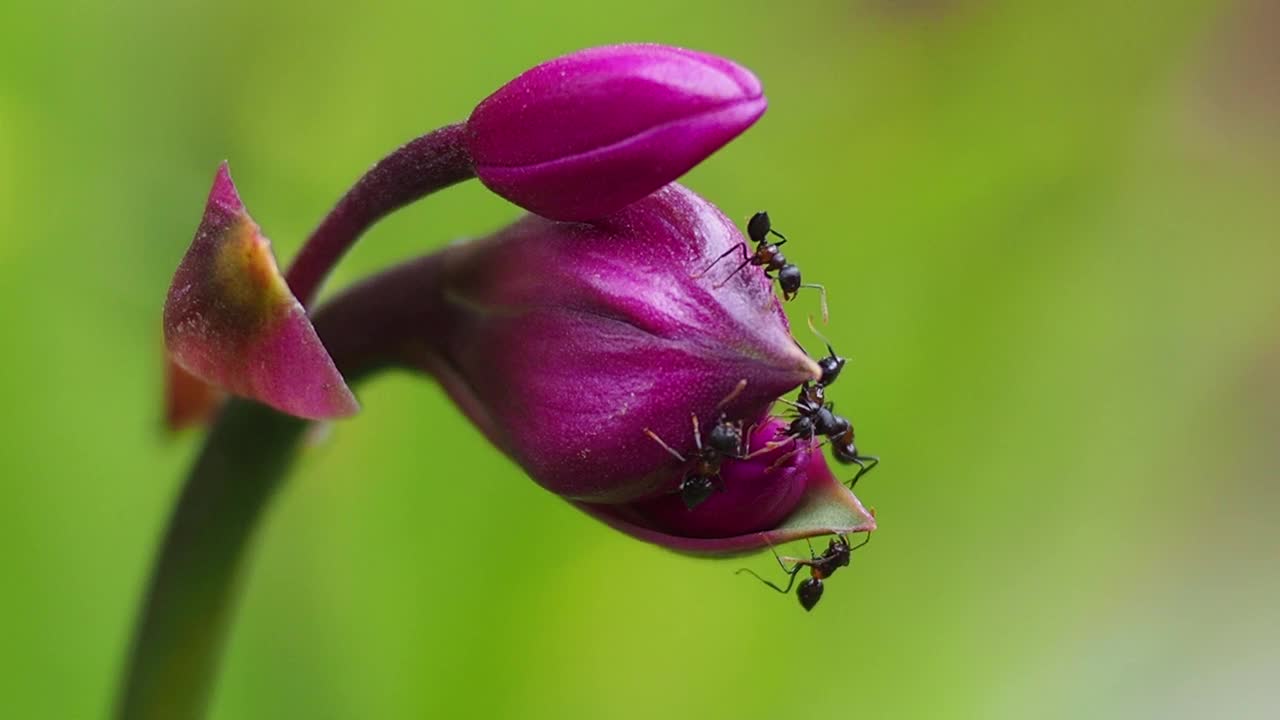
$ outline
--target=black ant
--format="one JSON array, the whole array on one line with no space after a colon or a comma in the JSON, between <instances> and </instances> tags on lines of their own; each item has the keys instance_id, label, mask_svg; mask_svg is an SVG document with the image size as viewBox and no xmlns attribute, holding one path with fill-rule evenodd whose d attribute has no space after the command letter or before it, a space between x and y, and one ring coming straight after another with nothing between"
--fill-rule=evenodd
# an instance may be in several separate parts
<instances>
[{"instance_id":1,"label":"black ant","mask_svg":"<svg viewBox=\"0 0 1280 720\"><path fill-rule=\"evenodd\" d=\"M879 464L879 458L874 456L861 456L856 446L854 429L850 421L834 412L834 403L825 403L825 388L835 383L847 360L837 355L829 342L825 342L829 355L817 361L822 373L817 383L804 383L795 402L781 401L794 407L798 414L787 428L786 435L797 439L808 435L810 442L818 435L828 439L832 446L832 454L842 464L857 464L860 469L847 484L851 490L861 477ZM809 324L812 331L822 337L810 320Z\"/></svg>"},{"instance_id":2,"label":"black ant","mask_svg":"<svg viewBox=\"0 0 1280 720\"><path fill-rule=\"evenodd\" d=\"M687 471L678 488L684 503L688 509L692 510L708 498L717 489L721 465L725 457L741 456L742 430L739 425L728 421L723 414L709 432L706 446L703 445L697 414L691 415L696 449L692 465ZM683 456L646 427L643 432L683 464L689 461Z\"/></svg>"},{"instance_id":3,"label":"black ant","mask_svg":"<svg viewBox=\"0 0 1280 720\"><path fill-rule=\"evenodd\" d=\"M861 456L856 446L854 428L848 419L834 413L834 404L821 402L821 385L804 385L797 403L781 400L796 409L797 414L783 434L795 440L808 436L810 443L818 436L823 436L830 442L834 458L843 464L857 464L860 469L847 484L851 490L861 477L876 467L880 461L877 456ZM793 450L774 462L774 468L803 448L798 446Z\"/></svg>"},{"instance_id":4,"label":"black ant","mask_svg":"<svg viewBox=\"0 0 1280 720\"><path fill-rule=\"evenodd\" d=\"M832 454L840 463L857 465L859 469L852 479L846 484L852 490L859 479L877 466L880 461L877 456L861 456L855 444L853 427L850 423L846 430L836 436L831 436Z\"/></svg>"},{"instance_id":5,"label":"black ant","mask_svg":"<svg viewBox=\"0 0 1280 720\"><path fill-rule=\"evenodd\" d=\"M735 251L741 252L742 262L731 273L712 287L717 290L748 265L763 266L766 277L777 280L786 300L792 300L803 286L820 290L822 314L825 322L829 316L825 289L822 285L802 283L801 270L794 264L790 263L779 249L788 239L773 228L767 212L761 211L754 214L748 222L748 236L756 246L753 252L749 253L745 242L726 250L702 271L692 277L698 278L706 274L723 259ZM782 239L776 243L768 243L770 233Z\"/></svg>"},{"instance_id":6,"label":"black ant","mask_svg":"<svg viewBox=\"0 0 1280 720\"><path fill-rule=\"evenodd\" d=\"M829 354L818 360L817 364L820 369L820 378L815 382L804 382L795 404L814 410L825 405L825 389L835 383L846 364L847 359L836 354L830 342L817 331L810 316L808 320L809 328L814 334L823 339Z\"/></svg>"},{"instance_id":7,"label":"black ant","mask_svg":"<svg viewBox=\"0 0 1280 720\"><path fill-rule=\"evenodd\" d=\"M767 444L751 454L744 453L744 434L741 422L730 422L723 411L708 434L704 446L697 414L691 414L696 451L691 464L677 489L687 509L692 510L706 500L715 490L720 489L720 468L725 458L744 460L776 448L776 444ZM682 463L690 462L687 458L664 442L660 437L648 428L643 428L644 433ZM728 396L719 403L717 407L722 407L734 399L747 385L743 379Z\"/></svg>"},{"instance_id":8,"label":"black ant","mask_svg":"<svg viewBox=\"0 0 1280 720\"><path fill-rule=\"evenodd\" d=\"M849 565L852 551L862 547L871 539L868 531L866 538L856 546L851 546L847 537L841 533L830 541L827 550L820 556L815 553L810 542L811 559L807 560L799 558L779 556L774 549L774 555L783 571L790 577L787 586L783 588L763 578L749 568L741 568L734 574L749 573L770 587L782 594L788 594L795 583L796 578L802 568L809 567L810 577L801 582L795 593L805 611L810 611L822 597L824 588L823 581L833 575L838 569ZM788 561L794 563L790 569L785 565Z\"/></svg>"}]
</instances>

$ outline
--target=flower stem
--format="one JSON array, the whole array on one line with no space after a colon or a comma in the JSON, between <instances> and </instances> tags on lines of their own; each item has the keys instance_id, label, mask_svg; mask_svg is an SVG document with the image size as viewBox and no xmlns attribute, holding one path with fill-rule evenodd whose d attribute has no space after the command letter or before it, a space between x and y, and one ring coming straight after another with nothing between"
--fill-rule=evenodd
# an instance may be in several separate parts
<instances>
[{"instance_id":1,"label":"flower stem","mask_svg":"<svg viewBox=\"0 0 1280 720\"><path fill-rule=\"evenodd\" d=\"M295 297L305 306L311 306L322 282L334 266L362 233L387 214L438 190L474 177L474 169L465 141L466 123L458 123L435 130L405 144L375 164L341 199L307 240L286 273L286 280Z\"/></svg>"},{"instance_id":2,"label":"flower stem","mask_svg":"<svg viewBox=\"0 0 1280 720\"><path fill-rule=\"evenodd\" d=\"M204 713L234 602L235 589L247 546L260 517L297 452L307 423L246 400L233 399L224 406L184 487L169 524L135 636L117 716L129 720L159 718L198 718Z\"/></svg>"},{"instance_id":3,"label":"flower stem","mask_svg":"<svg viewBox=\"0 0 1280 720\"><path fill-rule=\"evenodd\" d=\"M116 716L128 720L158 718L199 718L204 713L217 670L250 542L276 489L280 487L299 451L308 423L244 399L231 399L219 414L191 471L170 520L137 625ZM438 278L445 250L386 271L347 290L315 311L313 323L338 367L351 385L394 365L404 363L407 339L426 328L439 327L446 321L440 306Z\"/></svg>"}]
</instances>

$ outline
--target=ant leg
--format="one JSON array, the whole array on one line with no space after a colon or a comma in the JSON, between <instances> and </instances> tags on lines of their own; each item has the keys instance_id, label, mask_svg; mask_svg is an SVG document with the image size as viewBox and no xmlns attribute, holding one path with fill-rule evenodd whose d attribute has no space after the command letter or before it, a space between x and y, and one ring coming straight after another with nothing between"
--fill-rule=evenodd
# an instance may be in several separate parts
<instances>
[{"instance_id":1,"label":"ant leg","mask_svg":"<svg viewBox=\"0 0 1280 720\"><path fill-rule=\"evenodd\" d=\"M858 545L850 547L850 552L860 548L867 544L870 540L872 535L871 531L865 531L865 538Z\"/></svg>"},{"instance_id":2,"label":"ant leg","mask_svg":"<svg viewBox=\"0 0 1280 720\"><path fill-rule=\"evenodd\" d=\"M746 387L748 383L747 379L743 378L737 383L732 391L716 405L715 409L719 410L720 409L735 399Z\"/></svg>"},{"instance_id":3,"label":"ant leg","mask_svg":"<svg viewBox=\"0 0 1280 720\"><path fill-rule=\"evenodd\" d=\"M862 457L858 457L853 460L854 464L858 465L860 469L850 481L848 487L852 490L860 478L875 468L879 462L879 458L874 456L866 456ZM864 461L870 461L864 464Z\"/></svg>"},{"instance_id":4,"label":"ant leg","mask_svg":"<svg viewBox=\"0 0 1280 720\"><path fill-rule=\"evenodd\" d=\"M789 580L785 589L764 578L749 568L741 568L734 573L739 574L745 572L750 574L760 581L781 594L788 594L794 585L795 579L802 566L797 566L788 572Z\"/></svg>"},{"instance_id":5,"label":"ant leg","mask_svg":"<svg viewBox=\"0 0 1280 720\"><path fill-rule=\"evenodd\" d=\"M774 235L782 239L780 243L776 243L776 245L780 245L784 244L787 240L785 236L771 227L770 226L769 232Z\"/></svg>"},{"instance_id":6,"label":"ant leg","mask_svg":"<svg viewBox=\"0 0 1280 720\"><path fill-rule=\"evenodd\" d=\"M691 276L691 278L696 279L705 275L719 262L724 258L736 250L740 251L744 259L749 259L747 246L744 242L727 250L719 256L709 265L697 274Z\"/></svg>"},{"instance_id":7,"label":"ant leg","mask_svg":"<svg viewBox=\"0 0 1280 720\"><path fill-rule=\"evenodd\" d=\"M824 324L829 324L829 311L827 297L827 293L825 287L819 284L803 284L799 287L816 289L820 291L820 307Z\"/></svg>"},{"instance_id":8,"label":"ant leg","mask_svg":"<svg viewBox=\"0 0 1280 720\"><path fill-rule=\"evenodd\" d=\"M790 579L785 589L781 588L773 583L767 580L748 568L741 568L734 573L739 575L743 572L749 573L764 583L780 593L785 594L789 593L794 584L796 576L803 566L797 563L793 567L789 568L785 565L783 558L779 556L775 548L770 544L770 549L783 572L788 575Z\"/></svg>"},{"instance_id":9,"label":"ant leg","mask_svg":"<svg viewBox=\"0 0 1280 720\"><path fill-rule=\"evenodd\" d=\"M679 453L668 445L660 438L648 428L644 428L643 432L654 441L674 457L681 462L686 462L686 459Z\"/></svg>"},{"instance_id":10,"label":"ant leg","mask_svg":"<svg viewBox=\"0 0 1280 720\"><path fill-rule=\"evenodd\" d=\"M811 556L812 559L817 560L818 556L812 544L811 539L806 537L806 542L810 550Z\"/></svg>"},{"instance_id":11,"label":"ant leg","mask_svg":"<svg viewBox=\"0 0 1280 720\"><path fill-rule=\"evenodd\" d=\"M749 264L751 264L753 257L747 257L740 265L735 268L733 272L732 272L721 281L713 285L713 289L718 289L722 287L738 273Z\"/></svg>"},{"instance_id":12,"label":"ant leg","mask_svg":"<svg viewBox=\"0 0 1280 720\"><path fill-rule=\"evenodd\" d=\"M796 441L795 446L792 450L779 457L770 467L766 469L766 473L781 467L783 464L802 451L807 447L813 447L810 445L802 445L798 442L798 438L791 438Z\"/></svg>"}]
</instances>

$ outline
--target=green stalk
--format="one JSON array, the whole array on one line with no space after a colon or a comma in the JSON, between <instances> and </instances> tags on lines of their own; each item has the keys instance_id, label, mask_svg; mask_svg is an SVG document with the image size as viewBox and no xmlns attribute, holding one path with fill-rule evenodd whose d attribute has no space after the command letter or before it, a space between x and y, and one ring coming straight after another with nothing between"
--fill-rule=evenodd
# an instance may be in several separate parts
<instances>
[{"instance_id":1,"label":"green stalk","mask_svg":"<svg viewBox=\"0 0 1280 720\"><path fill-rule=\"evenodd\" d=\"M124 720L200 718L205 714L249 546L261 518L297 455L307 422L245 400L233 399L222 409L189 476L169 523L138 622L115 715ZM298 254L286 278L295 295L308 307L334 264L364 231L397 208L475 175L465 147L465 126L459 123L428 133L393 151L362 176L321 223ZM408 335L439 321L430 305L426 311L411 298L430 297L438 269L436 260L430 256L394 269L349 290L313 314L313 324L349 385L387 366Z\"/></svg>"},{"instance_id":2,"label":"green stalk","mask_svg":"<svg viewBox=\"0 0 1280 720\"><path fill-rule=\"evenodd\" d=\"M204 715L231 616L248 546L261 517L296 456L308 422L282 414L255 403L236 399L229 402L220 414L186 482L167 529L136 632L116 717L129 720L198 718Z\"/></svg>"},{"instance_id":3,"label":"green stalk","mask_svg":"<svg viewBox=\"0 0 1280 720\"><path fill-rule=\"evenodd\" d=\"M169 523L138 622L116 713L121 720L184 719L204 717L250 545L267 507L298 455L308 422L246 400L231 399L219 414L189 475ZM438 287L444 251L403 263L353 286L319 308L312 315L313 324L342 374L352 387L388 368L419 363L441 373L449 370L424 350L415 351L415 337L426 329L442 327L446 320ZM474 418L483 422L483 415L464 405Z\"/></svg>"}]
</instances>

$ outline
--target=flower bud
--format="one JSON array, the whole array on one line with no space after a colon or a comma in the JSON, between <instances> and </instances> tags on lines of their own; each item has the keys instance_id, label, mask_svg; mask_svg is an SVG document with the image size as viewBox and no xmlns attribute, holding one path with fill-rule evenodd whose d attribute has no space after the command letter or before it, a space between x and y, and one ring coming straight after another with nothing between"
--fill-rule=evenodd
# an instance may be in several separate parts
<instances>
[{"instance_id":1,"label":"flower bud","mask_svg":"<svg viewBox=\"0 0 1280 720\"><path fill-rule=\"evenodd\" d=\"M644 432L646 428L683 454L695 451L691 413L710 424L722 410L731 419L760 417L775 399L821 371L793 340L769 279L757 271L717 289L712 278L696 276L711 260L744 240L737 228L712 205L685 188L673 184L593 224L558 223L532 215L487 239L457 245L443 252L439 292L447 309L441 326L421 328L425 344L456 372L457 382L445 386L481 408L497 431L495 440L548 489L571 499L620 502L665 492L672 456Z\"/></svg>"},{"instance_id":2,"label":"flower bud","mask_svg":"<svg viewBox=\"0 0 1280 720\"><path fill-rule=\"evenodd\" d=\"M174 275L164 310L165 344L173 361L197 378L232 393L249 397L290 414L315 420L353 415L359 406L315 332L311 322L281 276L267 240L245 210L224 162L219 168L196 236Z\"/></svg>"},{"instance_id":3,"label":"flower bud","mask_svg":"<svg viewBox=\"0 0 1280 720\"><path fill-rule=\"evenodd\" d=\"M810 440L783 438L784 422L764 417L775 399L822 372L792 339L780 303L765 275L754 268L721 287L698 271L745 238L713 205L674 183L608 217L587 224L556 222L532 215L485 239L460 243L367 280L316 310L315 325L344 372L361 373L368 362L384 366L390 360L430 372L478 427L537 482L619 530L678 551L707 554L742 552L800 537L875 529L874 519L832 474ZM750 459L722 458L711 496L689 511L679 489L711 427L722 417L744 428ZM646 433L647 429L685 459L679 460Z\"/></svg>"},{"instance_id":4,"label":"flower bud","mask_svg":"<svg viewBox=\"0 0 1280 720\"><path fill-rule=\"evenodd\" d=\"M587 220L607 215L673 181L753 124L767 108L759 80L745 68L715 55L661 45L633 44L586 49L543 63L523 73L478 104L467 122L467 143L478 178L494 192L535 213L555 220Z\"/></svg>"}]
</instances>

